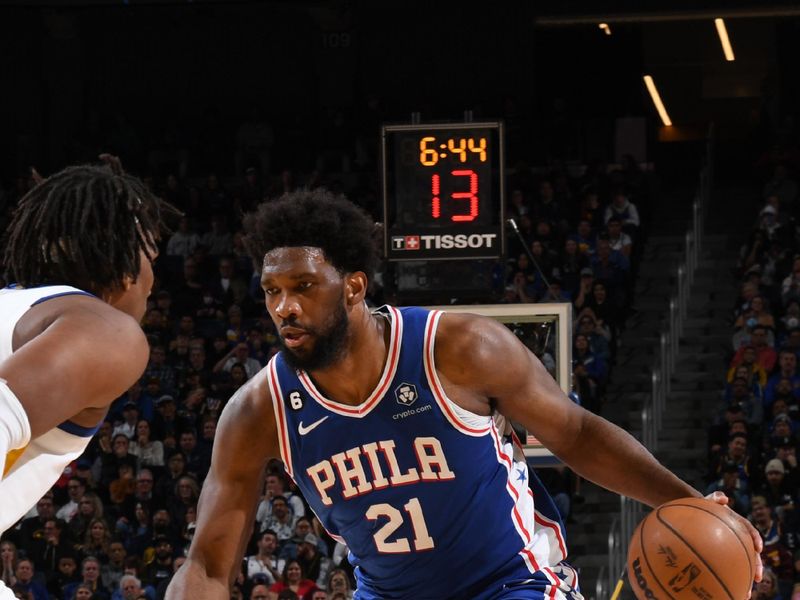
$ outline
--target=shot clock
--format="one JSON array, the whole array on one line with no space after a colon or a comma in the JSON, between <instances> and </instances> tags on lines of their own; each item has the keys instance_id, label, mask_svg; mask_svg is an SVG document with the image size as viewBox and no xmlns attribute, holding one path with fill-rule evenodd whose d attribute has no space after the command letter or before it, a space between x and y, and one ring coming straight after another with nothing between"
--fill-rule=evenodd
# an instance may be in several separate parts
<instances>
[{"instance_id":1,"label":"shot clock","mask_svg":"<svg viewBox=\"0 0 800 600\"><path fill-rule=\"evenodd\" d=\"M386 257L391 261L495 258L503 255L505 248L504 222L503 131L501 122L442 124L385 125L382 129L382 163L383 173L384 239Z\"/></svg>"}]
</instances>

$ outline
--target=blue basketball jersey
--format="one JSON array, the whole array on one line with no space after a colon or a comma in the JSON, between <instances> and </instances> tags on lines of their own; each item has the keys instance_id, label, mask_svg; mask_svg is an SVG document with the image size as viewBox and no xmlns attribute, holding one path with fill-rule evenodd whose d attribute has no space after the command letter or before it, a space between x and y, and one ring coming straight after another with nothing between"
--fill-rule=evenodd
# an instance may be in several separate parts
<instances>
[{"instance_id":1,"label":"blue basketball jersey","mask_svg":"<svg viewBox=\"0 0 800 600\"><path fill-rule=\"evenodd\" d=\"M434 364L435 336L441 313L416 307L400 308L386 306L378 310L392 326L386 366L376 387L360 406L345 405L323 395L306 372L290 369L279 352L266 368L278 426L280 449L286 468L331 536L347 545L358 582L356 599L491 598L516 585L535 585L545 597L565 598L578 587L574 571L562 563L566 556L564 530L554 504L533 472L529 472L520 444L503 417L485 417L465 411L446 396Z\"/></svg>"}]
</instances>

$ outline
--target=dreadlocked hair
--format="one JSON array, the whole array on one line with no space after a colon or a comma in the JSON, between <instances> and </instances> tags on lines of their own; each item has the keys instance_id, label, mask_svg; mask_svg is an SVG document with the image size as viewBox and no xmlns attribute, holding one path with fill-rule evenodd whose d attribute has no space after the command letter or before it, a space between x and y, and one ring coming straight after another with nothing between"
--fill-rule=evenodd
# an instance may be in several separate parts
<instances>
[{"instance_id":1,"label":"dreadlocked hair","mask_svg":"<svg viewBox=\"0 0 800 600\"><path fill-rule=\"evenodd\" d=\"M162 213L177 213L176 209L153 195L139 179L109 166L80 165L69 167L43 180L23 197L13 215L7 234L4 262L10 273L9 279L24 287L52 284L67 284L98 295L102 292L121 288L126 277L135 281L141 267L140 250L151 260L158 240L164 228L161 224Z\"/></svg>"},{"instance_id":2,"label":"dreadlocked hair","mask_svg":"<svg viewBox=\"0 0 800 600\"><path fill-rule=\"evenodd\" d=\"M377 251L374 241L375 224L368 214L341 195L336 195L323 188L308 189L303 188L286 193L276 199L260 204L255 211L246 215L243 220L245 235L243 241L259 268L267 253L276 248L309 246L321 249L329 262L341 273L364 272L371 282L377 261Z\"/></svg>"}]
</instances>

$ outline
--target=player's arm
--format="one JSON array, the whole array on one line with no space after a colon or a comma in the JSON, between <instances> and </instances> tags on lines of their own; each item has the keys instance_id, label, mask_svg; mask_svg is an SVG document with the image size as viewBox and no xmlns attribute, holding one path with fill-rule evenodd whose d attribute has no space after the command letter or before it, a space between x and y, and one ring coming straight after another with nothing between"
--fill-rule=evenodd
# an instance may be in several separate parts
<instances>
[{"instance_id":1,"label":"player's arm","mask_svg":"<svg viewBox=\"0 0 800 600\"><path fill-rule=\"evenodd\" d=\"M89 408L105 409L140 377L146 366L149 354L148 343L139 323L134 319L96 299L87 297L66 297L49 301L66 304L43 331L22 345L9 357L0 364L0 378L4 379L24 408L30 424L32 437L36 437ZM99 419L95 414L92 422L75 421L84 426L95 426Z\"/></svg>"},{"instance_id":2,"label":"player's arm","mask_svg":"<svg viewBox=\"0 0 800 600\"><path fill-rule=\"evenodd\" d=\"M436 341L436 362L438 370L455 386L476 390L495 402L500 413L521 424L576 473L606 488L655 506L679 497L702 496L699 492L666 469L632 436L617 426L577 405L566 396L538 359L503 325L492 319L474 315L445 314L441 319Z\"/></svg>"},{"instance_id":3,"label":"player's arm","mask_svg":"<svg viewBox=\"0 0 800 600\"><path fill-rule=\"evenodd\" d=\"M251 529L263 484L265 465L269 459L278 456L277 428L266 378L262 372L251 380L236 393L223 410L215 437L210 471L204 483L198 505L198 522L187 560L174 577L167 591L166 600L188 599L193 600L198 598L228 600L230 587L237 574Z\"/></svg>"}]
</instances>

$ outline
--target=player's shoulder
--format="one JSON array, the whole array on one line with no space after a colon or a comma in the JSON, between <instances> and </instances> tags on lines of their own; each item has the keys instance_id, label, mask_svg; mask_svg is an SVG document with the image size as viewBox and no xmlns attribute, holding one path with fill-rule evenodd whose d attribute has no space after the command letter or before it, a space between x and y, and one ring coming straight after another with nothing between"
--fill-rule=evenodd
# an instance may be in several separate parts
<instances>
[{"instance_id":1,"label":"player's shoulder","mask_svg":"<svg viewBox=\"0 0 800 600\"><path fill-rule=\"evenodd\" d=\"M435 349L437 366L442 367L449 362L454 362L460 365L479 364L488 364L500 357L514 337L504 326L492 318L473 313L451 312L443 311L439 319L435 337Z\"/></svg>"},{"instance_id":2,"label":"player's shoulder","mask_svg":"<svg viewBox=\"0 0 800 600\"><path fill-rule=\"evenodd\" d=\"M115 340L131 344L133 349L142 345L147 346L147 338L139 322L131 316L103 301L96 298L86 296L64 297L65 304L57 317L60 322L68 324L72 327L82 328L82 336L86 339L109 342Z\"/></svg>"},{"instance_id":3,"label":"player's shoulder","mask_svg":"<svg viewBox=\"0 0 800 600\"><path fill-rule=\"evenodd\" d=\"M494 319L476 313L462 312L450 312L445 310L441 312L436 333L436 344L478 344L489 336L494 336L504 328Z\"/></svg>"}]
</instances>

